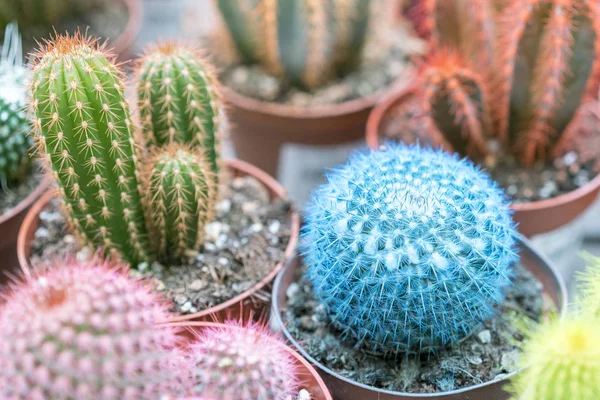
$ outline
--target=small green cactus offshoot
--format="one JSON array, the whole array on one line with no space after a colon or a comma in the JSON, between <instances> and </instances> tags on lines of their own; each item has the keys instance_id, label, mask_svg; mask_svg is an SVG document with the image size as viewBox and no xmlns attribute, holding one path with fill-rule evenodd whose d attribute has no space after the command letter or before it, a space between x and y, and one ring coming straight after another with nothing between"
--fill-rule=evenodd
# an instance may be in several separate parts
<instances>
[{"instance_id":1,"label":"small green cactus offshoot","mask_svg":"<svg viewBox=\"0 0 600 400\"><path fill-rule=\"evenodd\" d=\"M347 73L359 62L374 13L385 3L381 0L304 0L300 1L278 0L214 0L223 19L233 45L244 62L261 64L273 73L284 77L297 86L311 88L317 87L333 77Z\"/></svg>"},{"instance_id":2,"label":"small green cactus offshoot","mask_svg":"<svg viewBox=\"0 0 600 400\"><path fill-rule=\"evenodd\" d=\"M137 159L132 131L132 124L119 71L96 41L77 34L73 36L59 35L36 54L34 60L34 75L31 85L31 108L35 118L34 125L40 148L52 170L66 204L70 224L81 239L95 247L103 247L106 252L119 255L133 265L152 259L147 234L136 167Z\"/></svg>"},{"instance_id":3,"label":"small green cactus offshoot","mask_svg":"<svg viewBox=\"0 0 600 400\"><path fill-rule=\"evenodd\" d=\"M0 60L0 185L5 188L8 183L21 179L28 170L31 164L28 154L29 149L32 144L29 135L29 123L23 110L26 104L26 69L23 65L21 38L16 24L11 24L6 27L5 37Z\"/></svg>"},{"instance_id":4,"label":"small green cactus offshoot","mask_svg":"<svg viewBox=\"0 0 600 400\"><path fill-rule=\"evenodd\" d=\"M168 147L157 149L144 164L143 180L145 184L145 194L150 216L150 221L152 236L157 242L157 246L160 254L170 259L174 257L181 259L190 251L196 250L201 246L204 232L204 225L212 220L217 194L217 190L210 164L199 151L181 145L173 144Z\"/></svg>"},{"instance_id":5,"label":"small green cactus offshoot","mask_svg":"<svg viewBox=\"0 0 600 400\"><path fill-rule=\"evenodd\" d=\"M212 67L197 51L172 43L165 43L149 51L140 61L137 68L138 80L137 85L138 99L145 140L149 146L164 146L170 143L188 144L202 149L216 179L219 173L219 134L221 128L219 86Z\"/></svg>"}]
</instances>

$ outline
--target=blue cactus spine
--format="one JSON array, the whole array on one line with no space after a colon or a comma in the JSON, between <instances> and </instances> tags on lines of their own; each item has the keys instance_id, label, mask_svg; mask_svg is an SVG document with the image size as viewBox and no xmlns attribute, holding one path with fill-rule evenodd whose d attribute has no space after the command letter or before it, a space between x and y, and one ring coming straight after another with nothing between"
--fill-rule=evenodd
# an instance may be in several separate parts
<instances>
[{"instance_id":1,"label":"blue cactus spine","mask_svg":"<svg viewBox=\"0 0 600 400\"><path fill-rule=\"evenodd\" d=\"M346 336L375 351L387 353L413 353L435 351L441 346L458 342L468 335L486 319L494 315L495 306L503 300L505 288L510 284L511 266L516 259L514 225L502 191L484 174L469 162L439 151L389 144L380 151L356 154L328 176L328 183L315 190L307 215L307 223L303 231L303 249L314 291L318 299L325 307L332 322Z\"/></svg>"}]
</instances>

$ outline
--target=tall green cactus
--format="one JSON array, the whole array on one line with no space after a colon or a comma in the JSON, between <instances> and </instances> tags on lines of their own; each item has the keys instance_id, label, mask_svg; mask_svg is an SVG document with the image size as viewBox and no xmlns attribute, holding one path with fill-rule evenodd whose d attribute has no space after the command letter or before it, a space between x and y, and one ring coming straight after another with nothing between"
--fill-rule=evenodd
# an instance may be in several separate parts
<instances>
[{"instance_id":1,"label":"tall green cactus","mask_svg":"<svg viewBox=\"0 0 600 400\"><path fill-rule=\"evenodd\" d=\"M214 0L222 16L234 46L245 63L260 63L274 73L287 78L294 84L302 87L313 88L324 83L330 78L347 73L359 61L373 14L386 0L299 0L295 1L283 0Z\"/></svg>"},{"instance_id":2,"label":"tall green cactus","mask_svg":"<svg viewBox=\"0 0 600 400\"><path fill-rule=\"evenodd\" d=\"M29 130L29 123L23 110L26 104L26 78L27 70L23 65L21 39L16 24L9 24L6 29L4 42L0 59L0 184L4 187L10 182L17 181L22 178L29 169L31 164L28 153L32 143L28 134Z\"/></svg>"},{"instance_id":3,"label":"tall green cactus","mask_svg":"<svg viewBox=\"0 0 600 400\"><path fill-rule=\"evenodd\" d=\"M117 253L133 265L152 258L149 247L136 169L137 160L132 132L132 124L119 71L95 41L78 34L74 36L58 36L35 56L34 75L31 86L31 107L36 117L35 125L36 137L64 197L71 225L83 240L112 254Z\"/></svg>"},{"instance_id":4,"label":"tall green cactus","mask_svg":"<svg viewBox=\"0 0 600 400\"><path fill-rule=\"evenodd\" d=\"M143 173L146 201L149 211L152 236L157 242L156 246L161 254L169 259L184 257L188 250L197 250L201 245L204 233L204 225L212 219L217 195L217 190L210 164L204 157L200 150L177 144L173 144L163 148L157 149L144 164Z\"/></svg>"},{"instance_id":5,"label":"tall green cactus","mask_svg":"<svg viewBox=\"0 0 600 400\"><path fill-rule=\"evenodd\" d=\"M144 136L149 146L162 146L172 143L189 144L201 148L210 164L215 179L218 175L220 154L219 147L219 135L221 127L220 114L219 85L210 64L206 62L198 52L184 46L166 42L149 51L138 64L137 70L138 78L137 87L139 107L142 119Z\"/></svg>"}]
</instances>

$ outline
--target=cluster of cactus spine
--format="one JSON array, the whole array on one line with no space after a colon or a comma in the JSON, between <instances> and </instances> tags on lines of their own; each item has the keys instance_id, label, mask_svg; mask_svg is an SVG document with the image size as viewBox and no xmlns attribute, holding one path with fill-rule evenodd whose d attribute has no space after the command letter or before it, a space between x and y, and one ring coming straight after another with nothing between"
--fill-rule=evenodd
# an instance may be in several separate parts
<instances>
[{"instance_id":1,"label":"cluster of cactus spine","mask_svg":"<svg viewBox=\"0 0 600 400\"><path fill-rule=\"evenodd\" d=\"M133 265L152 260L159 254L168 258L183 257L188 250L196 250L201 246L204 223L210 222L217 197L220 156L218 146L219 115L218 86L208 67L192 51L178 45L165 45L156 50L160 54L141 65L149 68L140 87L153 93L162 93L165 84L174 84L173 91L167 90L164 96L173 96L172 108L152 110L178 123L172 127L178 133L165 142L154 142L149 151L137 151L140 146L134 141L133 126L125 97L119 71L97 43L78 34L74 36L58 36L37 54L31 90L31 106L36 134L41 152L50 165L66 204L71 227L86 243L122 257ZM163 56L170 59L162 64L159 81L154 79L156 66L147 66ZM184 131L186 126L195 121L197 130ZM155 241L149 240L148 231L152 230ZM138 161L138 153L144 158ZM177 95L184 97L175 101Z\"/></svg>"},{"instance_id":2,"label":"cluster of cactus spine","mask_svg":"<svg viewBox=\"0 0 600 400\"><path fill-rule=\"evenodd\" d=\"M0 398L8 399L157 399L163 396L181 396L189 393L190 364L185 355L177 346L179 342L176 328L163 324L169 317L168 306L142 282L129 278L124 270L95 260L86 265L66 260L37 270L31 275L10 287L0 308Z\"/></svg>"},{"instance_id":3,"label":"cluster of cactus spine","mask_svg":"<svg viewBox=\"0 0 600 400\"><path fill-rule=\"evenodd\" d=\"M152 237L159 242L157 246L159 253L165 255L169 258L175 257L180 259L184 257L187 251L199 248L202 243L204 227L213 217L213 209L217 196L217 186L214 182L214 174L211 169L213 165L195 150L175 144L163 148L157 149L144 164L143 178L145 189L146 202L150 216L150 226Z\"/></svg>"},{"instance_id":4,"label":"cluster of cactus spine","mask_svg":"<svg viewBox=\"0 0 600 400\"><path fill-rule=\"evenodd\" d=\"M589 128L582 123L591 103L597 100L600 81L600 11L593 1L581 0L533 0L508 2L499 10L491 0L477 0L472 5L453 8L445 2L421 0L422 24L441 40L431 40L433 52L444 54L447 46L463 59L462 64L481 77L483 84L473 91L485 94L478 100L463 104L453 101L444 113L430 114L423 112L431 121L430 126L435 126L445 135L447 126L451 127L450 136L454 133L460 115L467 115L473 107L483 112L482 117L494 122L486 135L477 135L466 126L463 136L465 143L447 148L454 150L467 149L467 154L475 158L481 158L479 142L490 142L490 138L499 143L502 150L516 154L523 165L530 166L536 161L558 156L575 148L579 137ZM454 15L459 8L474 15L457 23ZM492 155L498 146L493 143L488 146L483 156ZM422 98L424 109L434 109L426 98ZM495 32L496 38L490 46L488 40L490 31ZM435 139L437 132L431 131L432 140L439 145L447 144ZM437 68L434 64L423 68L430 74ZM473 39L466 41L470 50L464 51L464 37ZM489 48L495 49L495 59L490 59ZM469 27L467 36L462 33L463 26ZM439 71L440 79L444 79L444 71ZM470 153L468 149L475 149L477 153ZM440 38L453 38L444 41Z\"/></svg>"},{"instance_id":5,"label":"cluster of cactus spine","mask_svg":"<svg viewBox=\"0 0 600 400\"><path fill-rule=\"evenodd\" d=\"M219 147L219 136L221 128L219 86L212 68L198 52L181 45L173 43L164 43L149 51L140 61L137 68L138 80L137 84L138 102L143 128L144 138L149 146L163 146L173 143L189 144L204 151L206 159L210 162L215 179L218 178L220 154Z\"/></svg>"},{"instance_id":6,"label":"cluster of cactus spine","mask_svg":"<svg viewBox=\"0 0 600 400\"><path fill-rule=\"evenodd\" d=\"M313 88L338 75L346 73L358 62L368 34L373 15L383 4L383 0L328 0L324 1L308 0L296 1L274 0L214 0L225 24L232 43L244 62L261 64L273 73L284 77L294 84L302 87Z\"/></svg>"},{"instance_id":7,"label":"cluster of cactus spine","mask_svg":"<svg viewBox=\"0 0 600 400\"><path fill-rule=\"evenodd\" d=\"M231 322L224 326L204 329L190 349L190 354L195 365L194 376L195 392L209 398L224 400L284 400L292 397L296 392L298 385L297 372L293 357L276 337L266 329L255 323L249 323L244 326Z\"/></svg>"},{"instance_id":8,"label":"cluster of cactus spine","mask_svg":"<svg viewBox=\"0 0 600 400\"><path fill-rule=\"evenodd\" d=\"M588 254L583 257L588 263L586 270L579 275L582 295L577 301L576 307L569 310L570 314L562 319L552 318L548 321L539 325L527 322L521 326L526 340L522 348L521 365L523 371L516 375L507 389L512 395L512 400L568 400L573 399L594 400L600 397L600 327L600 258Z\"/></svg>"},{"instance_id":9,"label":"cluster of cactus spine","mask_svg":"<svg viewBox=\"0 0 600 400\"><path fill-rule=\"evenodd\" d=\"M23 65L21 38L15 23L8 25L5 32L5 37L0 58L0 185L5 188L8 183L21 179L29 169L31 163L28 154L30 148L32 144L29 135L29 122L24 111L26 103L26 78L27 70Z\"/></svg>"},{"instance_id":10,"label":"cluster of cactus spine","mask_svg":"<svg viewBox=\"0 0 600 400\"><path fill-rule=\"evenodd\" d=\"M456 343L468 335L495 312L495 307L504 299L504 291L510 283L512 264L516 261L514 224L504 194L488 177L469 162L439 151L389 144L379 151L356 154L328 176L328 182L313 193L303 232L303 251L316 297L325 308L332 322L345 336L374 351L388 353L412 353L436 351L442 346Z\"/></svg>"},{"instance_id":11,"label":"cluster of cactus spine","mask_svg":"<svg viewBox=\"0 0 600 400\"><path fill-rule=\"evenodd\" d=\"M152 258L152 250L149 246L137 168L138 158L136 154L132 122L119 71L94 41L77 34L73 36L58 36L36 55L33 78L30 89L32 94L31 105L35 120L34 127L41 150L52 169L55 180L59 183L61 195L65 200L70 225L83 241L97 247L102 247L111 254L118 254L133 265Z\"/></svg>"}]
</instances>

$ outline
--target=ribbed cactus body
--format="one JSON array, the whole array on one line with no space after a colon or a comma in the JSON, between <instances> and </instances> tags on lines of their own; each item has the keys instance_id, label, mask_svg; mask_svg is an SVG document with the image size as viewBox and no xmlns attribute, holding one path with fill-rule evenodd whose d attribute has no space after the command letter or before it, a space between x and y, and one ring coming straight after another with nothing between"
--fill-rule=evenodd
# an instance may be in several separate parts
<instances>
[{"instance_id":1,"label":"ribbed cactus body","mask_svg":"<svg viewBox=\"0 0 600 400\"><path fill-rule=\"evenodd\" d=\"M530 333L524 346L521 364L523 368L514 378L509 388L513 400L594 400L600 398L600 336L600 321L596 318L584 315L580 316L569 316L564 320L555 320L536 328Z\"/></svg>"},{"instance_id":2,"label":"ribbed cactus body","mask_svg":"<svg viewBox=\"0 0 600 400\"><path fill-rule=\"evenodd\" d=\"M374 9L379 6L381 0L326 0L322 1L312 0L291 1L271 0L215 0L237 51L245 62L261 64L274 73L283 76L296 85L311 88L315 87L338 74L347 72L358 62L368 31L370 20Z\"/></svg>"},{"instance_id":3,"label":"ribbed cactus body","mask_svg":"<svg viewBox=\"0 0 600 400\"><path fill-rule=\"evenodd\" d=\"M51 167L66 203L70 223L75 232L94 247L102 247L112 254L118 254L134 265L152 257L150 253L136 169L137 159L132 132L133 127L118 70L94 44L80 37L66 37L60 36L37 56L31 88L32 96L32 108L36 116L35 126L41 149Z\"/></svg>"},{"instance_id":4,"label":"ribbed cactus body","mask_svg":"<svg viewBox=\"0 0 600 400\"><path fill-rule=\"evenodd\" d=\"M97 261L83 265L70 261L52 264L47 270L40 269L22 282L12 285L0 309L0 398L5 399L115 399L158 399L165 395L185 395L187 378L190 371L189 364L176 348L178 338L173 327L158 324L166 321L169 316L166 305L143 284L128 277L124 272Z\"/></svg>"},{"instance_id":5,"label":"ribbed cactus body","mask_svg":"<svg viewBox=\"0 0 600 400\"><path fill-rule=\"evenodd\" d=\"M516 232L503 194L488 177L468 162L438 151L390 144L384 150L351 156L347 164L333 171L328 177L328 183L315 191L307 213L307 221L303 233L303 251L316 297L325 308L332 322L343 334L370 349L387 353L406 353L436 351L440 346L455 343L468 335L494 313L494 306L503 300L504 290L510 283L511 265L516 259L514 248Z\"/></svg>"},{"instance_id":6,"label":"ribbed cactus body","mask_svg":"<svg viewBox=\"0 0 600 400\"><path fill-rule=\"evenodd\" d=\"M586 270L578 276L580 285L579 290L582 296L581 297L580 302L587 312L600 318L600 258L587 254L584 257L587 263Z\"/></svg>"},{"instance_id":7,"label":"ribbed cactus body","mask_svg":"<svg viewBox=\"0 0 600 400\"><path fill-rule=\"evenodd\" d=\"M152 236L157 242L157 247L162 255L171 258L175 257L180 258L185 256L188 250L198 250L201 245L204 234L204 225L212 220L217 196L217 189L211 169L211 165L198 150L194 150L178 145L170 145L169 147L159 149L145 162L143 177L145 189L146 202L149 210Z\"/></svg>"},{"instance_id":8,"label":"ribbed cactus body","mask_svg":"<svg viewBox=\"0 0 600 400\"><path fill-rule=\"evenodd\" d=\"M30 162L28 153L32 143L31 139L28 135L30 124L25 113L27 84L26 79L27 69L22 66L22 54L20 37L16 25L9 25L6 30L4 43L2 47L2 56L0 60L0 184L4 186L8 183L20 179L29 170Z\"/></svg>"},{"instance_id":9,"label":"ribbed cactus body","mask_svg":"<svg viewBox=\"0 0 600 400\"><path fill-rule=\"evenodd\" d=\"M190 350L191 357L195 364L195 391L203 398L226 400L287 400L294 395L298 385L297 372L292 355L285 350L284 344L265 329L257 325L239 326L231 324L227 327L210 328L202 331Z\"/></svg>"},{"instance_id":10,"label":"ribbed cactus body","mask_svg":"<svg viewBox=\"0 0 600 400\"><path fill-rule=\"evenodd\" d=\"M216 179L219 172L219 137L221 126L220 113L219 85L212 68L197 52L180 45L169 43L158 46L147 53L139 63L137 88L139 105L145 138L149 146L164 146L170 143L188 144L203 149Z\"/></svg>"}]
</instances>

